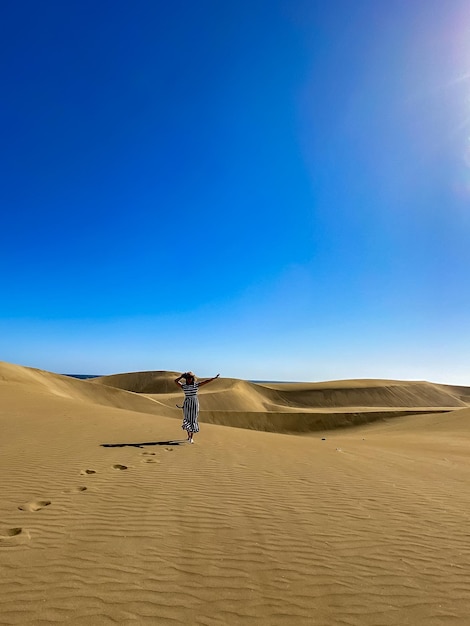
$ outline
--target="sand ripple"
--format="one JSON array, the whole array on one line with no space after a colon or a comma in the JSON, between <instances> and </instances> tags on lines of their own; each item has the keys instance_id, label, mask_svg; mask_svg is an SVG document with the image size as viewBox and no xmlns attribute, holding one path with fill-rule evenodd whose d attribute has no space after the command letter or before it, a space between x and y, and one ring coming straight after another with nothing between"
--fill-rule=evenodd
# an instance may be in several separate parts
<instances>
[{"instance_id":1,"label":"sand ripple","mask_svg":"<svg viewBox=\"0 0 470 626\"><path fill-rule=\"evenodd\" d=\"M179 434L173 419L80 403L54 394L53 400L34 394L4 400L0 414L5 435L0 442L0 470L5 477L0 504L0 625L70 624L83 626L113 624L199 624L207 626L466 626L470 612L470 479L468 409L449 414L401 418L395 423L311 437L302 437L204 425L193 446L166 443ZM123 445L103 448L100 444L116 441Z\"/></svg>"}]
</instances>

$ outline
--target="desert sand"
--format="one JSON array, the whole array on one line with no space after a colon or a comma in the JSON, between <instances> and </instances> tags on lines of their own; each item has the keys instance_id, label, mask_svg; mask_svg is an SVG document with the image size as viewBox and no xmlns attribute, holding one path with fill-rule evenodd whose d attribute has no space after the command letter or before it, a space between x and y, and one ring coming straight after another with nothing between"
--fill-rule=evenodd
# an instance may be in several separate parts
<instances>
[{"instance_id":1,"label":"desert sand","mask_svg":"<svg viewBox=\"0 0 470 626\"><path fill-rule=\"evenodd\" d=\"M256 384L234 379L219 379L201 390L200 431L193 446L184 443L180 410L174 405L182 399L170 372L140 372L84 381L0 362L1 487L0 514L0 624L149 625L199 624L203 625L336 626L466 625L470 623L470 388L421 382L372 380L285 384Z\"/></svg>"}]
</instances>

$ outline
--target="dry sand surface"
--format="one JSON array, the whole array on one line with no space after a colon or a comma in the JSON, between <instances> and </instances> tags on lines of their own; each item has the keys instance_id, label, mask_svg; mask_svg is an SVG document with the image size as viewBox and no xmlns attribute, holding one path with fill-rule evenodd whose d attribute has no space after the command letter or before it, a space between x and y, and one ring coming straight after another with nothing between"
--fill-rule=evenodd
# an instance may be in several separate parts
<instances>
[{"instance_id":1,"label":"dry sand surface","mask_svg":"<svg viewBox=\"0 0 470 626\"><path fill-rule=\"evenodd\" d=\"M147 372L83 381L0 362L1 487L0 514L0 624L49 624L106 625L169 624L303 626L469 625L470 621L470 422L470 389L422 382L370 381L257 385L243 381L222 378L201 390L201 432L192 446L182 442L181 413L175 406L182 396L172 385L173 372Z\"/></svg>"}]
</instances>

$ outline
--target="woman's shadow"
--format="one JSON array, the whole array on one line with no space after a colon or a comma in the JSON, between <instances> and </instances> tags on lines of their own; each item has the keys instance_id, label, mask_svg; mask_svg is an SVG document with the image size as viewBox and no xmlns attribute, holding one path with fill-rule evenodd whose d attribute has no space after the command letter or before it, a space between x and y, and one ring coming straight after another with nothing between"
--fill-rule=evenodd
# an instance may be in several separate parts
<instances>
[{"instance_id":1,"label":"woman's shadow","mask_svg":"<svg viewBox=\"0 0 470 626\"><path fill-rule=\"evenodd\" d=\"M170 445L175 446L187 443L186 439L182 440L173 440L159 441L149 442L127 443L106 443L100 444L101 447L105 447L109 448L116 447L131 447L142 448L146 446L163 446Z\"/></svg>"}]
</instances>

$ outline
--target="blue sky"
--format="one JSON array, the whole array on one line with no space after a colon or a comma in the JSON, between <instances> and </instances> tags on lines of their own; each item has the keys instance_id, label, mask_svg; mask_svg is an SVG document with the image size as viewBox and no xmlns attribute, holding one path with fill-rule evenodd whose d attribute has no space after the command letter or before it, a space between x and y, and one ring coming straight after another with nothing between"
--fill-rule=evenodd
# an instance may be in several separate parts
<instances>
[{"instance_id":1,"label":"blue sky","mask_svg":"<svg viewBox=\"0 0 470 626\"><path fill-rule=\"evenodd\" d=\"M319 380L360 377L421 379L470 384L470 286L470 10L464 1L291 0L87 1L5 2L0 30L1 208L0 359L59 372L106 373L152 369L184 370L252 379Z\"/></svg>"}]
</instances>

